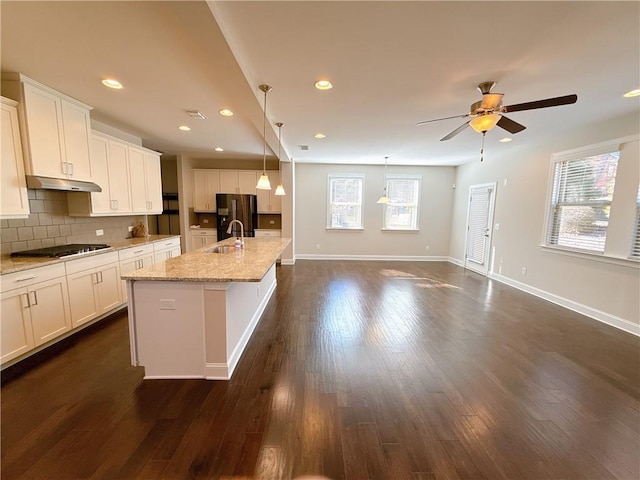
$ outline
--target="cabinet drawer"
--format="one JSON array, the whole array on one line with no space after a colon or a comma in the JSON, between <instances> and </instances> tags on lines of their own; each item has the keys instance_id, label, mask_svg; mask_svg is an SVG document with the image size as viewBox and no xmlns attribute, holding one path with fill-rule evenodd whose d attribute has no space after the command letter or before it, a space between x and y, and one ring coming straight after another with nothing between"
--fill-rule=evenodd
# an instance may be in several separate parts
<instances>
[{"instance_id":1,"label":"cabinet drawer","mask_svg":"<svg viewBox=\"0 0 640 480\"><path fill-rule=\"evenodd\" d=\"M175 238L167 239L154 243L153 246L154 251L157 252L174 248L180 246L180 236Z\"/></svg>"},{"instance_id":2,"label":"cabinet drawer","mask_svg":"<svg viewBox=\"0 0 640 480\"><path fill-rule=\"evenodd\" d=\"M217 230L215 229L191 229L190 231L192 236L217 236Z\"/></svg>"},{"instance_id":3,"label":"cabinet drawer","mask_svg":"<svg viewBox=\"0 0 640 480\"><path fill-rule=\"evenodd\" d=\"M281 231L279 230L255 230L255 237L277 237L277 238L281 237Z\"/></svg>"},{"instance_id":4,"label":"cabinet drawer","mask_svg":"<svg viewBox=\"0 0 640 480\"><path fill-rule=\"evenodd\" d=\"M113 252L97 254L84 258L65 262L66 271L67 275L98 267L117 262L118 260L118 252L113 251Z\"/></svg>"},{"instance_id":5,"label":"cabinet drawer","mask_svg":"<svg viewBox=\"0 0 640 480\"><path fill-rule=\"evenodd\" d=\"M19 272L3 275L0 278L1 291L5 292L16 288L27 287L34 284L56 278L65 276L65 264L61 262L57 264L34 268Z\"/></svg>"},{"instance_id":6,"label":"cabinet drawer","mask_svg":"<svg viewBox=\"0 0 640 480\"><path fill-rule=\"evenodd\" d=\"M125 249L118 251L119 260L122 261L144 255L152 255L154 250L153 244L147 244Z\"/></svg>"}]
</instances>

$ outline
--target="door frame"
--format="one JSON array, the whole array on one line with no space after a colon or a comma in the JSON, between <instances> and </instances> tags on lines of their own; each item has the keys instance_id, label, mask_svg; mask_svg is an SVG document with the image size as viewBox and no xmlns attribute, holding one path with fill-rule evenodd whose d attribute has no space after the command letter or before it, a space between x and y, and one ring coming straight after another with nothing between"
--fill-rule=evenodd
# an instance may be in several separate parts
<instances>
[{"instance_id":1,"label":"door frame","mask_svg":"<svg viewBox=\"0 0 640 480\"><path fill-rule=\"evenodd\" d=\"M497 190L497 182L489 182L487 183L471 185L469 186L467 206L467 218L465 235L464 256L464 260L463 264L464 268L485 276L487 276L491 262L490 257L492 249L493 227L494 221L495 201ZM467 250L469 239L469 223L471 211L470 207L472 194L473 189L491 187L491 193L489 197L489 209L487 217L487 240L485 244L484 260L483 264L469 261L467 255Z\"/></svg>"}]
</instances>

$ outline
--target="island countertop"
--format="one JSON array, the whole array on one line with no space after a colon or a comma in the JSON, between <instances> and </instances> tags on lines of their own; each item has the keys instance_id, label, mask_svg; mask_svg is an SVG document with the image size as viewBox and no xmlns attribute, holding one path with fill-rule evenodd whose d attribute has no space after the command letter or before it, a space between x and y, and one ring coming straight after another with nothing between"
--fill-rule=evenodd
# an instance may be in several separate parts
<instances>
[{"instance_id":1,"label":"island countertop","mask_svg":"<svg viewBox=\"0 0 640 480\"><path fill-rule=\"evenodd\" d=\"M230 238L216 244L211 244L199 249L129 273L120 277L125 280L144 281L222 282L259 282L291 241L287 238L244 238L244 248L226 253L207 253L217 245L233 245L235 238Z\"/></svg>"}]
</instances>

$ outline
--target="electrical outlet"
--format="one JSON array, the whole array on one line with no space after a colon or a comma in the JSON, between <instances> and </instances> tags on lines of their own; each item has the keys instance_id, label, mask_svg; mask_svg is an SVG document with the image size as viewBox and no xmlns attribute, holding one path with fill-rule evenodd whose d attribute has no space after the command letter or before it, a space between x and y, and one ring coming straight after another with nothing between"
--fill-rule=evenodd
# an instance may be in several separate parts
<instances>
[{"instance_id":1,"label":"electrical outlet","mask_svg":"<svg viewBox=\"0 0 640 480\"><path fill-rule=\"evenodd\" d=\"M429 251L430 250L430 246L428 245L426 245L425 248L426 251Z\"/></svg>"},{"instance_id":2,"label":"electrical outlet","mask_svg":"<svg viewBox=\"0 0 640 480\"><path fill-rule=\"evenodd\" d=\"M501 230L500 229L500 224L498 223L497 222L494 226L494 230L497 231Z\"/></svg>"},{"instance_id":3,"label":"electrical outlet","mask_svg":"<svg viewBox=\"0 0 640 480\"><path fill-rule=\"evenodd\" d=\"M175 310L176 308L174 299L160 299L160 309L163 310Z\"/></svg>"},{"instance_id":4,"label":"electrical outlet","mask_svg":"<svg viewBox=\"0 0 640 480\"><path fill-rule=\"evenodd\" d=\"M128 226L128 232L133 232L134 227L132 226Z\"/></svg>"},{"instance_id":5,"label":"electrical outlet","mask_svg":"<svg viewBox=\"0 0 640 480\"><path fill-rule=\"evenodd\" d=\"M316 247L317 250L320 250L320 244L317 244Z\"/></svg>"},{"instance_id":6,"label":"electrical outlet","mask_svg":"<svg viewBox=\"0 0 640 480\"><path fill-rule=\"evenodd\" d=\"M209 220L207 219L203 219L203 223L206 224L210 223L209 222Z\"/></svg>"},{"instance_id":7,"label":"electrical outlet","mask_svg":"<svg viewBox=\"0 0 640 480\"><path fill-rule=\"evenodd\" d=\"M96 231L96 236L103 236L104 234L104 233L103 229L99 229L97 230Z\"/></svg>"},{"instance_id":8,"label":"electrical outlet","mask_svg":"<svg viewBox=\"0 0 640 480\"><path fill-rule=\"evenodd\" d=\"M275 223L275 221L274 220L270 220L269 223L270 225L274 225Z\"/></svg>"},{"instance_id":9,"label":"electrical outlet","mask_svg":"<svg viewBox=\"0 0 640 480\"><path fill-rule=\"evenodd\" d=\"M523 276L526 276L527 274L527 269L526 267L522 267L521 272Z\"/></svg>"}]
</instances>

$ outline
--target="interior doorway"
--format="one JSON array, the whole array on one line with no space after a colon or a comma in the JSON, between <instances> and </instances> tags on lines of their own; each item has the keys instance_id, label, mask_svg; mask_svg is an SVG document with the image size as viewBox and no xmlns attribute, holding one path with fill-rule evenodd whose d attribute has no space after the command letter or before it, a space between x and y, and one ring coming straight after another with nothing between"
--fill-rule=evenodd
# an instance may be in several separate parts
<instances>
[{"instance_id":1,"label":"interior doorway","mask_svg":"<svg viewBox=\"0 0 640 480\"><path fill-rule=\"evenodd\" d=\"M469 186L469 204L467 220L467 230L465 246L465 256L464 267L486 276L489 268L493 218L496 187L496 182Z\"/></svg>"}]
</instances>

